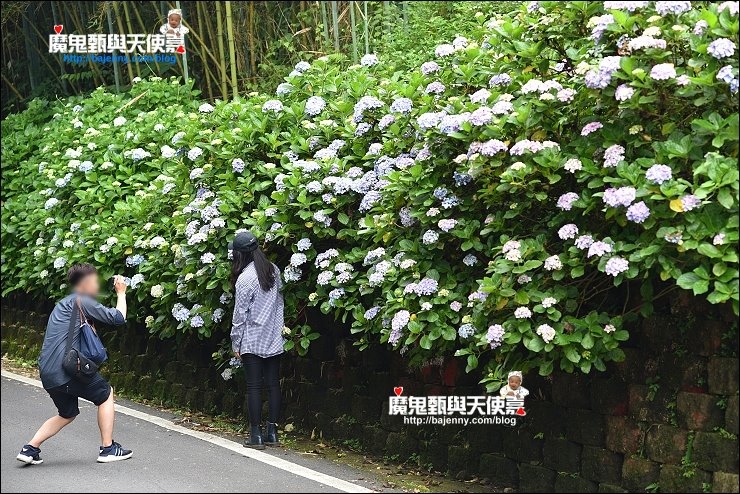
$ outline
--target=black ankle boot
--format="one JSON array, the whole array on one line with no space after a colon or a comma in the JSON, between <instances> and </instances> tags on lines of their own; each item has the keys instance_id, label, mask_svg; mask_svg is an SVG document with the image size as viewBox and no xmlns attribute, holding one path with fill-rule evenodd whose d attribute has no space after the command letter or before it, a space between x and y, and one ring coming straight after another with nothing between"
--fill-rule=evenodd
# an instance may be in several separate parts
<instances>
[{"instance_id":1,"label":"black ankle boot","mask_svg":"<svg viewBox=\"0 0 740 494\"><path fill-rule=\"evenodd\" d=\"M265 445L263 441L261 430L260 426L251 426L250 436L249 440L245 440L244 445L246 447L260 450L265 449Z\"/></svg>"},{"instance_id":2,"label":"black ankle boot","mask_svg":"<svg viewBox=\"0 0 740 494\"><path fill-rule=\"evenodd\" d=\"M267 422L266 436L263 442L267 445L274 446L279 444L277 432L277 428L275 423Z\"/></svg>"}]
</instances>

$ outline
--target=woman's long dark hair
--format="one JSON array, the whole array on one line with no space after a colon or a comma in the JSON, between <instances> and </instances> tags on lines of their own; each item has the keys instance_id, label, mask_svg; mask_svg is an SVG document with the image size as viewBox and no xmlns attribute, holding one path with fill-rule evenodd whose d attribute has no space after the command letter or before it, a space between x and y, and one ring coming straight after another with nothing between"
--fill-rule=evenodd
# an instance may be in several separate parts
<instances>
[{"instance_id":1,"label":"woman's long dark hair","mask_svg":"<svg viewBox=\"0 0 740 494\"><path fill-rule=\"evenodd\" d=\"M257 275L259 283L263 291L269 291L275 284L275 279L276 273L273 265L267 258L260 248L251 252L233 251L233 255L231 275L232 286L234 289L239 276L248 265L253 262Z\"/></svg>"}]
</instances>

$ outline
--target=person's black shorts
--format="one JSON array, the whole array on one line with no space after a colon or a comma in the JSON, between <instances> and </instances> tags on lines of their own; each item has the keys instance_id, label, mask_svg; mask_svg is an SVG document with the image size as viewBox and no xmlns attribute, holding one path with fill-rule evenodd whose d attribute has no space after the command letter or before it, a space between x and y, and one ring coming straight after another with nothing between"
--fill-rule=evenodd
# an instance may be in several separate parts
<instances>
[{"instance_id":1,"label":"person's black shorts","mask_svg":"<svg viewBox=\"0 0 740 494\"><path fill-rule=\"evenodd\" d=\"M95 378L88 384L84 384L74 379L63 385L46 390L57 408L59 416L66 418L73 418L79 414L78 398L82 398L89 401L98 406L105 402L111 394L111 387L107 381L98 373Z\"/></svg>"}]
</instances>

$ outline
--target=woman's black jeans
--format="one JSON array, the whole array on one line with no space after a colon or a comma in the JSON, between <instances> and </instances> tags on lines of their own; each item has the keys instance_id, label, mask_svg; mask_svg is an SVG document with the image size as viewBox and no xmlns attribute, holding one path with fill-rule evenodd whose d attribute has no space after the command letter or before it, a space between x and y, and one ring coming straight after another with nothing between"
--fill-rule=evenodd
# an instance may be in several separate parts
<instances>
[{"instance_id":1,"label":"woman's black jeans","mask_svg":"<svg viewBox=\"0 0 740 494\"><path fill-rule=\"evenodd\" d=\"M247 386L248 413L251 426L259 426L261 423L262 401L261 395L263 384L267 391L268 401L268 422L277 423L281 406L281 393L279 380L280 362L280 355L264 358L251 354L242 354L241 358L245 373Z\"/></svg>"}]
</instances>

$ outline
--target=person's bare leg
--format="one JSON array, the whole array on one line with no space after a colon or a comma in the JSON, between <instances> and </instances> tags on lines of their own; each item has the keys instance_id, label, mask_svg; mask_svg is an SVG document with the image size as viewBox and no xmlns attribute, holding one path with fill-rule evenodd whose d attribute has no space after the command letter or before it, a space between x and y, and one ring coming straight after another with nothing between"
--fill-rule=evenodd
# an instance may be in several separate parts
<instances>
[{"instance_id":1,"label":"person's bare leg","mask_svg":"<svg viewBox=\"0 0 740 494\"><path fill-rule=\"evenodd\" d=\"M113 431L115 414L114 407L114 401L113 390L111 389L110 395L105 402L98 406L97 418L101 436L101 445L105 447L110 446L113 440Z\"/></svg>"},{"instance_id":2,"label":"person's bare leg","mask_svg":"<svg viewBox=\"0 0 740 494\"><path fill-rule=\"evenodd\" d=\"M57 415L50 418L41 426L28 444L37 448L39 448L41 444L58 433L63 428L74 420L75 417L67 418Z\"/></svg>"}]
</instances>

